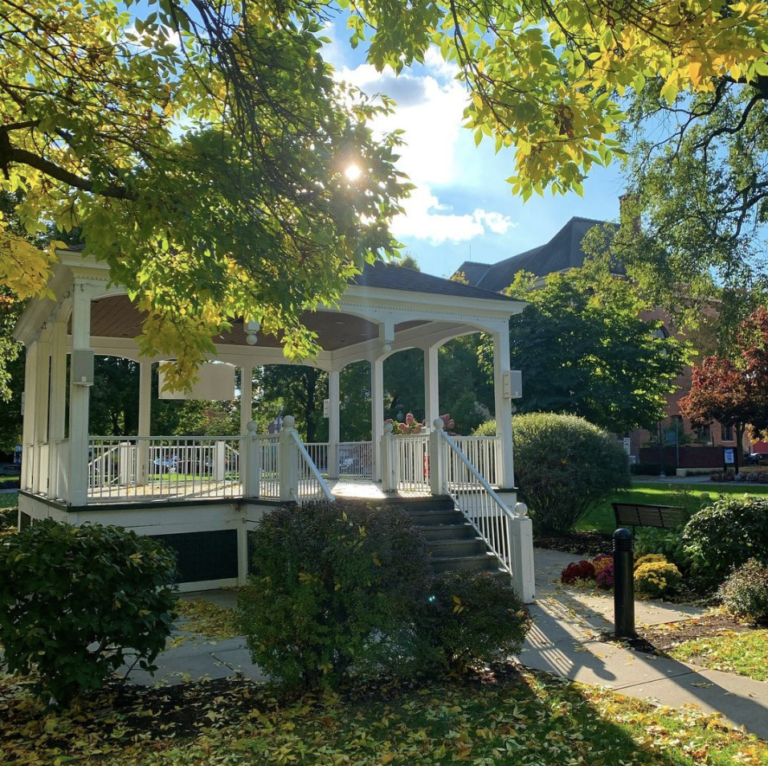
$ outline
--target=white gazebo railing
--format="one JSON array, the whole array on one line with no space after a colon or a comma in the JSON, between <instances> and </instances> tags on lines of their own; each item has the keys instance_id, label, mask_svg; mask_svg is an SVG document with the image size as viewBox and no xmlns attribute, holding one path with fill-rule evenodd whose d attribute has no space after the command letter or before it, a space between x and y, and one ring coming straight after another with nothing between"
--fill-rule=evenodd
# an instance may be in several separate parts
<instances>
[{"instance_id":1,"label":"white gazebo railing","mask_svg":"<svg viewBox=\"0 0 768 766\"><path fill-rule=\"evenodd\" d=\"M489 485L500 485L500 471L501 439L497 436L451 436L454 442Z\"/></svg>"},{"instance_id":2,"label":"white gazebo railing","mask_svg":"<svg viewBox=\"0 0 768 766\"><path fill-rule=\"evenodd\" d=\"M161 499L184 498L232 498L242 496L242 480L240 466L241 436L229 437L92 437L89 442L88 483L88 502L122 501L143 498Z\"/></svg>"},{"instance_id":3,"label":"white gazebo railing","mask_svg":"<svg viewBox=\"0 0 768 766\"><path fill-rule=\"evenodd\" d=\"M280 495L279 460L279 449L280 437L276 435L260 435L258 439L259 465L259 476L256 484L259 488L259 496L268 499L279 499Z\"/></svg>"},{"instance_id":4,"label":"white gazebo railing","mask_svg":"<svg viewBox=\"0 0 768 766\"><path fill-rule=\"evenodd\" d=\"M430 440L428 435L399 435L391 437L391 442L394 453L394 474L395 488L401 491L416 493L430 493Z\"/></svg>"},{"instance_id":5,"label":"white gazebo railing","mask_svg":"<svg viewBox=\"0 0 768 766\"><path fill-rule=\"evenodd\" d=\"M344 479L373 479L373 441L362 441L360 442L339 442L334 444L327 442L304 443L309 455L324 477Z\"/></svg>"}]
</instances>

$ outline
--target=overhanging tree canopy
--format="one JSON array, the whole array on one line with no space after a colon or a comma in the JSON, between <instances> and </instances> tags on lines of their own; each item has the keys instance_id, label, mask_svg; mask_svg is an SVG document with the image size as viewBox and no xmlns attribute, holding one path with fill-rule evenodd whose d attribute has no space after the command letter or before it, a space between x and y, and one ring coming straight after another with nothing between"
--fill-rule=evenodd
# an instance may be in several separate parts
<instances>
[{"instance_id":1,"label":"overhanging tree canopy","mask_svg":"<svg viewBox=\"0 0 768 766\"><path fill-rule=\"evenodd\" d=\"M334 82L331 69L320 56L322 26L315 9L301 4L151 3L152 11L140 21L108 0L49 0L31 5L4 0L0 7L0 190L25 192L15 212L30 233L52 220L61 231L80 227L89 251L109 261L114 279L127 286L147 315L142 338L143 352L177 357L177 381L189 376L204 353L214 350L210 338L235 316L259 320L265 332L285 331L287 352L301 356L313 350L313 338L299 323L302 310L337 299L348 277L376 254L395 252L386 225L398 209L397 199L407 190L393 167L395 136L376 143L364 121L389 106L386 100L378 106ZM22 299L42 291L55 253L40 251L4 226L0 243L0 279ZM351 164L365 169L353 182L344 173Z\"/></svg>"},{"instance_id":2,"label":"overhanging tree canopy","mask_svg":"<svg viewBox=\"0 0 768 766\"><path fill-rule=\"evenodd\" d=\"M0 189L27 191L17 211L30 231L53 220L62 230L80 226L90 250L109 260L115 278L127 286L148 314L143 336L144 351L177 357L177 382L192 373L202 354L213 349L209 338L234 316L259 319L267 332L286 331L287 351L300 356L314 349L312 339L298 320L302 310L337 297L349 275L374 253L395 251L386 228L406 187L393 169L395 136L376 144L364 122L378 107L334 84L331 71L320 55L322 22L336 7L326 1L253 2L157 0L135 18L111 0L42 0L33 5L4 0L0 6ZM398 71L423 57L432 44L457 63L471 94L466 119L478 142L485 136L516 150L511 189L525 197L548 187L557 192L580 191L586 172L624 150L615 136L624 119L621 97L653 87L670 104L681 94L707 99L726 80L763 93L768 76L766 2L563 0L538 4L514 0L414 0L406 4L381 0L341 1L348 10L353 45L368 36L368 59L379 68L389 64ZM42 254L5 229L0 240L0 280L22 298L43 290L53 252ZM343 172L352 163L365 170L354 183Z\"/></svg>"}]
</instances>

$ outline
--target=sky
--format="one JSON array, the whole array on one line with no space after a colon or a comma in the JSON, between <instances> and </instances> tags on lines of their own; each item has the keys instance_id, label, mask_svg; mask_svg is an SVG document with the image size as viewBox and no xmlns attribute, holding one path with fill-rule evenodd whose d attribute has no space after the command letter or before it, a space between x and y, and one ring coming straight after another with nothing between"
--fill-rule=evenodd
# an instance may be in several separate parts
<instances>
[{"instance_id":1,"label":"sky","mask_svg":"<svg viewBox=\"0 0 768 766\"><path fill-rule=\"evenodd\" d=\"M391 70L379 73L364 61L365 51L350 48L344 18L338 17L324 34L332 41L324 49L324 58L336 68L338 76L371 96L383 92L398 103L394 114L373 124L376 132L404 129L406 144L397 165L417 187L405 204L406 215L397 217L391 231L417 260L423 272L449 277L465 260L494 263L547 242L573 216L607 220L617 219L623 184L618 163L606 168L593 168L584 186L584 195L532 197L526 202L513 196L506 180L514 171L514 155L512 149L495 153L492 141L487 138L476 148L472 132L462 127L462 113L468 97L464 86L455 80L456 69L444 61L436 49L429 51L424 64L406 69L397 77Z\"/></svg>"}]
</instances>

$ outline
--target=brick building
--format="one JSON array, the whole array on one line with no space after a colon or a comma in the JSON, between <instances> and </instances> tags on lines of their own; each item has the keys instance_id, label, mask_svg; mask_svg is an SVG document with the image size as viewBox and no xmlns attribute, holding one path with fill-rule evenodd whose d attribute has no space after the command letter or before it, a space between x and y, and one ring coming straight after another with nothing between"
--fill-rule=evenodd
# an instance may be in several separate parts
<instances>
[{"instance_id":1,"label":"brick building","mask_svg":"<svg viewBox=\"0 0 768 766\"><path fill-rule=\"evenodd\" d=\"M640 429L620 436L629 436L631 454L633 462L659 465L662 461L670 469L718 468L722 466L722 447L736 445L733 429L715 422L705 429L694 429L689 421L680 415L679 401L690 389L692 378L692 367L687 367L676 380L676 390L668 396L665 418L658 423L654 431ZM588 230L606 222L574 216L545 244L493 264L465 261L456 273L462 273L470 285L494 292L501 292L511 284L519 271L527 271L539 277L583 266L586 256L581 243ZM645 319L660 319L664 324L662 331L666 333L675 331L669 326L669 318L660 309L642 314ZM768 452L768 444L757 443L754 450ZM706 354L708 344L703 341L694 343ZM748 452L753 449L746 435L743 447ZM624 276L623 269L616 267L616 276Z\"/></svg>"}]
</instances>

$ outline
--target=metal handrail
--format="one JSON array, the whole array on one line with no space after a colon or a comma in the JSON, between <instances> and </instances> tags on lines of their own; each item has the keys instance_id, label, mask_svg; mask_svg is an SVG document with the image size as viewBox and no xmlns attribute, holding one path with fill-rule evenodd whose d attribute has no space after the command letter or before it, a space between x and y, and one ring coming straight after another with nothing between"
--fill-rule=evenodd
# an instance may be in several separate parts
<instances>
[{"instance_id":1,"label":"metal handrail","mask_svg":"<svg viewBox=\"0 0 768 766\"><path fill-rule=\"evenodd\" d=\"M498 559L503 568L512 574L512 559L508 520L518 518L517 514L511 511L495 491L450 436L439 430L440 443L446 458L443 463L445 473L443 482L445 490L454 501L464 516Z\"/></svg>"},{"instance_id":2,"label":"metal handrail","mask_svg":"<svg viewBox=\"0 0 768 766\"><path fill-rule=\"evenodd\" d=\"M291 435L298 449L300 457L300 462L310 476L302 477L301 464L298 480L299 485L296 489L296 493L295 502L300 502L311 499L318 492L310 493L302 493L302 480L309 481L310 485L314 482L318 487L325 499L331 502L336 501L323 477L319 470L311 458L306 448L295 430L291 430Z\"/></svg>"}]
</instances>

